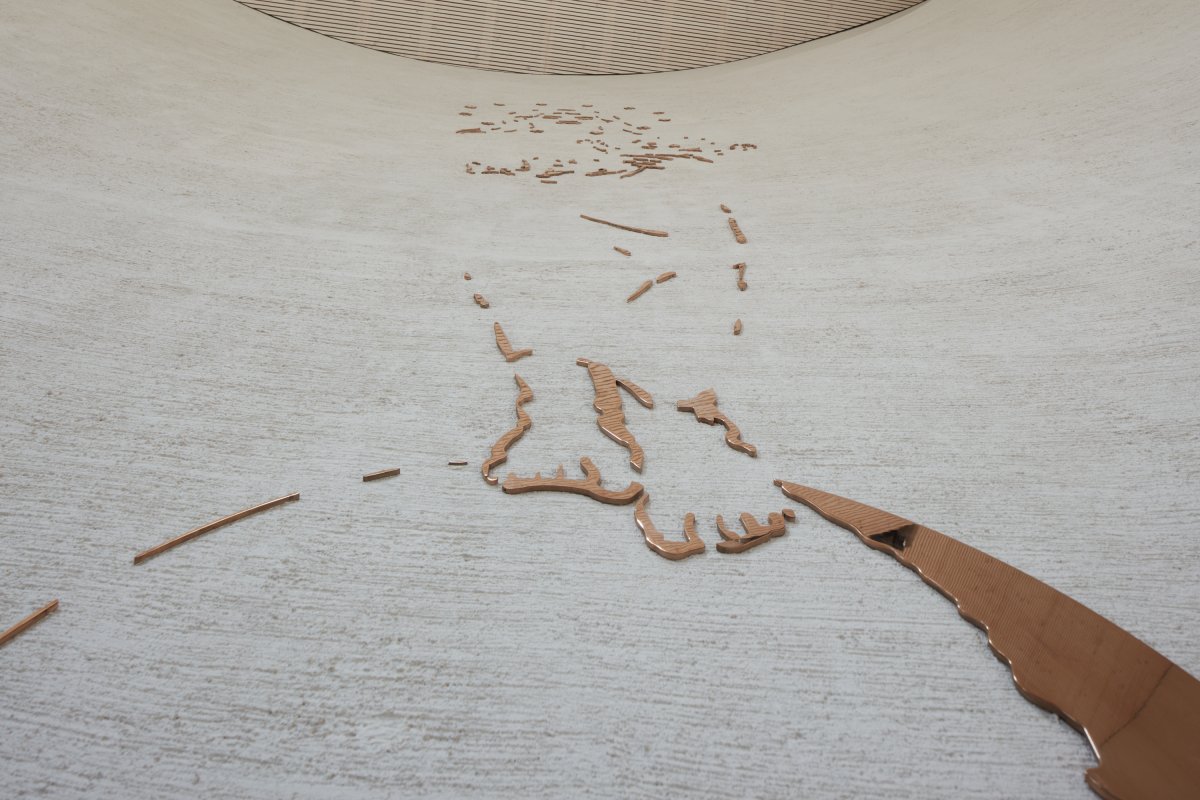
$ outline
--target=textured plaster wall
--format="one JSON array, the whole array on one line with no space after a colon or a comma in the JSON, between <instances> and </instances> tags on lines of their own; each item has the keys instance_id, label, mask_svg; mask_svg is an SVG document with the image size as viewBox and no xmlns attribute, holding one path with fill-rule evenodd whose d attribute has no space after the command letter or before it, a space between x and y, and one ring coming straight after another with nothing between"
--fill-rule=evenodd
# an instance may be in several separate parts
<instances>
[{"instance_id":1,"label":"textured plaster wall","mask_svg":"<svg viewBox=\"0 0 1200 800\"><path fill-rule=\"evenodd\" d=\"M748 797L1083 798L1091 751L1073 729L1022 700L978 633L917 578L804 509L786 537L736 558L712 553L714 515L782 508L774 477L816 485L925 523L1013 563L1123 625L1192 673L1200 675L1200 411L1198 115L1200 10L1194 2L937 1L843 37L725 67L639 78L516 77L433 66L354 48L277 22L227 0L0 2L0 628L57 595L63 610L0 651L0 795L7 797ZM461 104L494 102L664 107L678 126L721 141L755 141L758 151L657 174L549 185L462 173L470 158L520 156L517 144L452 136ZM493 320L536 356L514 365L534 390L533 428L507 466L526 474L589 454L614 484L630 480L625 453L596 430L583 356L603 360L656 395L655 411L625 403L631 428L645 446L654 520L670 532L695 511L711 552L674 564L647 551L630 511L567 495L506 496L482 483L476 465L513 418L513 372L492 343ZM297 489L304 499L195 541L136 569L132 554L209 519ZM710 385L761 455L752 461L671 405ZM671 231L669 239L641 238L578 220L580 212ZM642 280L672 268L680 276L628 306L623 299ZM716 206L732 205L751 243L735 246ZM363 485L360 474L394 464L402 477ZM729 263L747 260L749 292L737 293Z\"/></svg>"}]
</instances>

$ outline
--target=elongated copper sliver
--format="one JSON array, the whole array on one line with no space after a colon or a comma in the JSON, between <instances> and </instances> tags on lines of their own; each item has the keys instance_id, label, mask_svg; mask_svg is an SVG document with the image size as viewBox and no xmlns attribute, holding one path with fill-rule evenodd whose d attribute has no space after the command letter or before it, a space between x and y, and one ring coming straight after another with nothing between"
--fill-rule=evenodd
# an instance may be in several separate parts
<instances>
[{"instance_id":1,"label":"elongated copper sliver","mask_svg":"<svg viewBox=\"0 0 1200 800\"><path fill-rule=\"evenodd\" d=\"M677 276L677 273L674 271L669 271L661 274L656 278L656 283L660 284Z\"/></svg>"},{"instance_id":2,"label":"elongated copper sliver","mask_svg":"<svg viewBox=\"0 0 1200 800\"><path fill-rule=\"evenodd\" d=\"M235 513L194 529L164 543L134 555L133 562L136 565L201 535L236 521L287 502L294 501L300 499L300 493L296 492Z\"/></svg>"},{"instance_id":3,"label":"elongated copper sliver","mask_svg":"<svg viewBox=\"0 0 1200 800\"><path fill-rule=\"evenodd\" d=\"M617 252L627 257L631 257L631 251L620 247L614 246L613 249Z\"/></svg>"},{"instance_id":4,"label":"elongated copper sliver","mask_svg":"<svg viewBox=\"0 0 1200 800\"><path fill-rule=\"evenodd\" d=\"M627 298L627 303L635 300L650 289L653 285L653 281L645 280L636 291Z\"/></svg>"},{"instance_id":5,"label":"elongated copper sliver","mask_svg":"<svg viewBox=\"0 0 1200 800\"><path fill-rule=\"evenodd\" d=\"M580 218L590 221L611 226L619 229L651 236L660 237L669 237L669 232L650 229L644 229L620 224L581 214Z\"/></svg>"},{"instance_id":6,"label":"elongated copper sliver","mask_svg":"<svg viewBox=\"0 0 1200 800\"><path fill-rule=\"evenodd\" d=\"M4 645L51 613L58 609L59 599L54 599L41 608L26 617L5 631L0 636L0 646Z\"/></svg>"},{"instance_id":7,"label":"elongated copper sliver","mask_svg":"<svg viewBox=\"0 0 1200 800\"><path fill-rule=\"evenodd\" d=\"M736 336L741 334L743 329L743 325L741 319L736 319L733 328L733 334Z\"/></svg>"},{"instance_id":8,"label":"elongated copper sliver","mask_svg":"<svg viewBox=\"0 0 1200 800\"><path fill-rule=\"evenodd\" d=\"M489 303L483 295L479 293L474 293L473 298L477 305L481 308L486 309L490 307Z\"/></svg>"},{"instance_id":9,"label":"elongated copper sliver","mask_svg":"<svg viewBox=\"0 0 1200 800\"><path fill-rule=\"evenodd\" d=\"M729 217L728 220L729 227L734 236L737 243L742 244L747 243L747 239L737 223L736 219Z\"/></svg>"},{"instance_id":10,"label":"elongated copper sliver","mask_svg":"<svg viewBox=\"0 0 1200 800\"><path fill-rule=\"evenodd\" d=\"M448 462L448 466L464 466L469 463L465 460L453 460Z\"/></svg>"},{"instance_id":11,"label":"elongated copper sliver","mask_svg":"<svg viewBox=\"0 0 1200 800\"><path fill-rule=\"evenodd\" d=\"M720 206L720 210L726 214L730 214L731 213L731 209L726 205L725 204L721 204Z\"/></svg>"},{"instance_id":12,"label":"elongated copper sliver","mask_svg":"<svg viewBox=\"0 0 1200 800\"><path fill-rule=\"evenodd\" d=\"M395 476L400 474L400 468L390 468L366 474L362 476L362 481L366 482Z\"/></svg>"}]
</instances>

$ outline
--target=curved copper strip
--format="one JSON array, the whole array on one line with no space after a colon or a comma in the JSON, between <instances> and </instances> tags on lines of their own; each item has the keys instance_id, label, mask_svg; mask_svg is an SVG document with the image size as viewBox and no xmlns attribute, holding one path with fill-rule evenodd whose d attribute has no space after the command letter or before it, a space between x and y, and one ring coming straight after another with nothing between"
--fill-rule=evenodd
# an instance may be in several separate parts
<instances>
[{"instance_id":1,"label":"curved copper strip","mask_svg":"<svg viewBox=\"0 0 1200 800\"><path fill-rule=\"evenodd\" d=\"M1011 669L1016 689L1029 701L1060 716L1086 736L1100 763L1086 772L1087 783L1100 796L1117 800L1194 800L1200 779L1200 682L1131 634L1071 598L1010 565L939 532L884 511L810 487L776 480L783 493L857 535L865 545L890 555L955 604L961 616L987 633L990 650Z\"/></svg>"},{"instance_id":2,"label":"curved copper strip","mask_svg":"<svg viewBox=\"0 0 1200 800\"><path fill-rule=\"evenodd\" d=\"M232 514L189 531L177 537L157 546L141 552L134 556L133 563L136 565L201 535L223 526L260 512L288 502L300 499L300 493L296 492Z\"/></svg>"},{"instance_id":3,"label":"curved copper strip","mask_svg":"<svg viewBox=\"0 0 1200 800\"><path fill-rule=\"evenodd\" d=\"M651 229L646 229L634 227L608 221L582 214L580 214L580 218L631 232L657 237L669 237L669 232Z\"/></svg>"},{"instance_id":4,"label":"curved copper strip","mask_svg":"<svg viewBox=\"0 0 1200 800\"><path fill-rule=\"evenodd\" d=\"M530 388L519 375L513 375L519 390L515 405L517 418L517 425L502 435L492 447L490 457L482 464L481 471L484 480L491 485L496 485L500 479L490 474L492 468L506 461L509 448L519 440L532 426L531 417L521 408L525 403L533 400L534 396Z\"/></svg>"},{"instance_id":5,"label":"curved copper strip","mask_svg":"<svg viewBox=\"0 0 1200 800\"><path fill-rule=\"evenodd\" d=\"M532 478L522 478L510 473L505 479L502 488L505 493L514 494L536 491L554 491L580 494L601 502L616 505L624 505L634 501L645 490L641 483L632 482L623 490L615 491L601 487L601 477L599 471L588 457L582 457L579 464L586 477L579 479L566 479L561 464L553 478L544 478L538 473Z\"/></svg>"},{"instance_id":6,"label":"curved copper strip","mask_svg":"<svg viewBox=\"0 0 1200 800\"><path fill-rule=\"evenodd\" d=\"M687 513L684 520L684 533L686 540L682 542L668 541L652 522L646 509L650 498L648 493L643 493L635 508L635 522L642 531L647 545L651 550L663 557L672 560L680 560L704 552L705 544L696 533L695 514Z\"/></svg>"}]
</instances>

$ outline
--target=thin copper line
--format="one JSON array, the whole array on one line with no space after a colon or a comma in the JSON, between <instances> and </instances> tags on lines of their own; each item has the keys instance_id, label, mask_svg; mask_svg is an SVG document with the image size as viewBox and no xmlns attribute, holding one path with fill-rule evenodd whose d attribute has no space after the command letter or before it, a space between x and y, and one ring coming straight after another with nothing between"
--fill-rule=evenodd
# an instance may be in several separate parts
<instances>
[{"instance_id":1,"label":"thin copper line","mask_svg":"<svg viewBox=\"0 0 1200 800\"><path fill-rule=\"evenodd\" d=\"M194 529L157 546L141 552L134 556L133 563L136 565L201 535L241 519L284 503L300 499L300 493L296 492L232 514Z\"/></svg>"},{"instance_id":2,"label":"thin copper line","mask_svg":"<svg viewBox=\"0 0 1200 800\"><path fill-rule=\"evenodd\" d=\"M635 300L650 289L654 283L649 280L644 281L636 291L627 298L627 303Z\"/></svg>"},{"instance_id":3,"label":"thin copper line","mask_svg":"<svg viewBox=\"0 0 1200 800\"><path fill-rule=\"evenodd\" d=\"M582 214L579 216L586 220L611 226L619 229L651 236L662 237L670 236L668 232L650 229L642 229L608 221Z\"/></svg>"},{"instance_id":4,"label":"thin copper line","mask_svg":"<svg viewBox=\"0 0 1200 800\"><path fill-rule=\"evenodd\" d=\"M394 476L400 474L400 467L389 468L366 474L362 476L362 481L366 482Z\"/></svg>"},{"instance_id":5,"label":"thin copper line","mask_svg":"<svg viewBox=\"0 0 1200 800\"><path fill-rule=\"evenodd\" d=\"M0 646L4 645L17 636L57 609L59 604L59 599L54 599L41 608L26 617L5 631L0 636Z\"/></svg>"}]
</instances>

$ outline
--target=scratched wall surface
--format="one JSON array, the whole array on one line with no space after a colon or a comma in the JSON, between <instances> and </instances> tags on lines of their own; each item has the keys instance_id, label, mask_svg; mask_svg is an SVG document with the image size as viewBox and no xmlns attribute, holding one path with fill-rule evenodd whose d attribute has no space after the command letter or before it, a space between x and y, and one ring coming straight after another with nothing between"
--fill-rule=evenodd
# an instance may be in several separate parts
<instances>
[{"instance_id":1,"label":"scratched wall surface","mask_svg":"<svg viewBox=\"0 0 1200 800\"><path fill-rule=\"evenodd\" d=\"M1200 410L1197 146L1200 9L1186 0L1151 3L929 0L910 12L826 41L717 68L632 78L556 78L475 72L381 56L288 26L226 0L69 0L0 6L0 627L56 596L62 610L0 651L0 797L746 797L1085 798L1090 752L1080 735L1021 699L977 632L916 577L804 509L785 536L738 557L714 554L714 516L782 509L774 477L811 484L920 521L1013 563L1123 625L1193 674L1200 674ZM465 161L521 157L505 137L454 136L460 106L493 102L668 109L675 124L719 142L756 141L759 150L641 175L543 183L463 173ZM629 426L644 448L654 523L673 534L692 510L710 552L676 564L649 553L628 508L561 494L504 495L479 477L478 463L514 419L514 367L533 389L532 429L500 470L528 474L590 455L611 483L633 479L626 452L596 430L590 381L576 357L596 358L655 394L654 411L624 402ZM132 554L212 518L297 489L303 499L208 535L135 569ZM752 461L672 404L711 386L760 456ZM535 356L507 365L493 344L493 321ZM671 232L664 240L579 220L580 213ZM627 305L632 288L667 269L680 274ZM718 204L729 204L750 241L735 245ZM360 474L396 464L402 476L363 485ZM746 293L735 289L734 261L748 262Z\"/></svg>"},{"instance_id":2,"label":"scratched wall surface","mask_svg":"<svg viewBox=\"0 0 1200 800\"><path fill-rule=\"evenodd\" d=\"M922 0L603 0L557 2L547 0L248 0L237 1L289 23L353 44L429 62L517 73L546 74L636 74L696 68L752 57L850 29L912 7Z\"/></svg>"}]
</instances>

